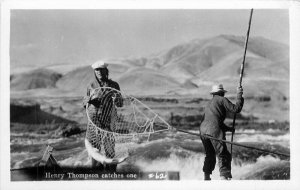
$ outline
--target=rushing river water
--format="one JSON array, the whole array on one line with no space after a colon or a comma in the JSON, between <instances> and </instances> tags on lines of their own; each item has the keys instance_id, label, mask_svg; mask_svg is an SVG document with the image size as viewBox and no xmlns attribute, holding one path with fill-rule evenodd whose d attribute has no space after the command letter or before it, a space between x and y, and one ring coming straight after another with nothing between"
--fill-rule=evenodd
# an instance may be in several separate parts
<instances>
[{"instance_id":1,"label":"rushing river water","mask_svg":"<svg viewBox=\"0 0 300 190\"><path fill-rule=\"evenodd\" d=\"M124 172L137 171L141 172L160 171L178 171L181 180L203 180L203 174L202 169L205 155L201 141L198 137L178 132L174 133L164 132L164 133L152 135L149 141L136 145L133 151L131 151L129 158L124 162L118 165L117 171ZM74 167L85 166L89 166L91 163L84 146L84 135L80 135L67 138L51 138L41 135L34 135L17 134L11 133L11 168L18 168L31 167L40 160L47 143L54 147L53 155L61 166L70 166ZM263 153L255 150L234 146L233 151L232 171L233 179L290 179L290 163L289 158ZM234 142L236 142L277 152L289 154L289 133L284 133L280 131L275 131L269 130L264 132L252 130L249 131L243 130L237 132L234 138ZM212 179L219 179L218 164L212 175ZM230 139L229 135L226 139Z\"/></svg>"}]
</instances>

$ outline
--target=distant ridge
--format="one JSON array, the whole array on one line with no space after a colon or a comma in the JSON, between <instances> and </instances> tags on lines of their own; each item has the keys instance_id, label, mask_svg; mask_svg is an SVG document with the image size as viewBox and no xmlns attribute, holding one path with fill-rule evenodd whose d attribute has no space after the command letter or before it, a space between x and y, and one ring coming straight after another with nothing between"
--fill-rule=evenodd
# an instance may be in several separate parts
<instances>
[{"instance_id":1,"label":"distant ridge","mask_svg":"<svg viewBox=\"0 0 300 190\"><path fill-rule=\"evenodd\" d=\"M109 65L110 74L110 78L120 83L121 89L136 95L160 95L177 94L181 95L196 94L200 96L207 95L212 84L218 83L222 83L230 92L235 93L235 89L238 83L240 65L242 61L244 44L244 37L229 35L220 35L215 37L206 39L196 39L176 46L166 50L143 57L110 60L115 64ZM245 87L245 94L250 96L261 95L289 97L289 46L260 37L250 37L248 47L243 84ZM93 71L89 65L84 67L75 68L58 79L56 85L59 89L72 92L77 95L83 95L89 82L94 79ZM12 80L11 86L18 86L16 81ZM25 85L24 90L30 86L32 85ZM21 88L11 88L18 91ZM19 80L20 83L24 80Z\"/></svg>"},{"instance_id":2,"label":"distant ridge","mask_svg":"<svg viewBox=\"0 0 300 190\"><path fill-rule=\"evenodd\" d=\"M22 73L10 76L10 86L12 90L26 90L30 89L47 88L54 88L56 87L56 83L62 76L61 74L45 69L36 69L38 70L34 70L27 73Z\"/></svg>"}]
</instances>

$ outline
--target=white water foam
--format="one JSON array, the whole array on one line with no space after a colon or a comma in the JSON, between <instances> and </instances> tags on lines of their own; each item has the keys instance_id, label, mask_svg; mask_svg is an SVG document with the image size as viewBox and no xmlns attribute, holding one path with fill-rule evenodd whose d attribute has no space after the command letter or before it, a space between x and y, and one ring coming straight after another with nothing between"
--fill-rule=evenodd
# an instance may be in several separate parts
<instances>
[{"instance_id":1,"label":"white water foam","mask_svg":"<svg viewBox=\"0 0 300 190\"><path fill-rule=\"evenodd\" d=\"M249 135L244 134L238 135L235 137L235 142L258 142L262 143L277 144L281 145L285 147L289 147L290 145L289 146L290 136L288 132L287 134L281 135L276 136L272 135L261 134Z\"/></svg>"},{"instance_id":2,"label":"white water foam","mask_svg":"<svg viewBox=\"0 0 300 190\"><path fill-rule=\"evenodd\" d=\"M75 156L71 157L68 158L58 162L61 166L90 166L91 164L91 159L88 155L87 151L85 150L82 151L82 152Z\"/></svg>"},{"instance_id":3,"label":"white water foam","mask_svg":"<svg viewBox=\"0 0 300 190\"><path fill-rule=\"evenodd\" d=\"M64 138L60 137L62 138L46 138L48 139L42 138L29 138L31 139L27 138L15 138L11 140L11 144L12 144L16 145L14 144L29 145L40 145L53 144L57 143L62 142L66 139Z\"/></svg>"},{"instance_id":4,"label":"white water foam","mask_svg":"<svg viewBox=\"0 0 300 190\"><path fill-rule=\"evenodd\" d=\"M174 153L172 153L169 158L165 158L159 159L153 161L139 160L136 164L144 171L176 171L180 172L180 179L185 180L203 180L204 176L202 169L205 155L203 154L193 154L186 158L179 157ZM266 156L264 157L259 157L256 162L249 163L245 163L232 162L232 170L233 180L237 180L242 179L256 172L265 170L269 166L277 163L284 162L277 158L270 156ZM217 161L215 169L212 174L211 178L214 180L220 179L218 165L218 161Z\"/></svg>"},{"instance_id":5,"label":"white water foam","mask_svg":"<svg viewBox=\"0 0 300 190\"><path fill-rule=\"evenodd\" d=\"M136 165L140 167L144 172L151 171L179 171L180 173L180 178L183 179L202 179L201 174L202 176L202 170L201 165L203 162L204 155L202 154L196 154L192 155L187 158L183 158L179 157L174 153L171 153L170 157L168 158L163 158L155 160L148 162L150 161L141 160L137 161Z\"/></svg>"},{"instance_id":6,"label":"white water foam","mask_svg":"<svg viewBox=\"0 0 300 190\"><path fill-rule=\"evenodd\" d=\"M265 156L263 156L259 157L255 163L242 163L242 165L241 166L235 165L232 166L232 173L234 177L234 179L242 179L247 176L251 176L256 173L262 171L266 169L270 166L275 164L279 164L286 161L281 160L278 158L273 157L269 155Z\"/></svg>"}]
</instances>

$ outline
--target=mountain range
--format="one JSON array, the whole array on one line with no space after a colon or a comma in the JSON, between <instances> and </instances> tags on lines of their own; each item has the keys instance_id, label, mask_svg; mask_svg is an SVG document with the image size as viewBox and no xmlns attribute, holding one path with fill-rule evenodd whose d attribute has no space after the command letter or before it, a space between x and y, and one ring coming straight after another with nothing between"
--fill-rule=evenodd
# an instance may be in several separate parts
<instances>
[{"instance_id":1,"label":"mountain range","mask_svg":"<svg viewBox=\"0 0 300 190\"><path fill-rule=\"evenodd\" d=\"M111 59L105 61L109 62L109 77L119 83L122 90L133 95L192 95L208 97L210 89L213 84L222 83L231 95L235 94L239 80L240 66L242 62L245 37L227 35L222 35L206 39L196 39L176 46L166 50L159 51L148 56L143 57ZM243 81L243 86L245 91L245 95L250 97L261 96L269 96L278 99L285 99L289 97L289 46L270 40L260 37L250 37L248 46ZM67 92L71 95L84 95L87 85L95 77L91 66L80 66L68 65L70 71L62 73L59 66L52 67L51 65L44 68L20 74L11 75L11 91L20 93L20 91L36 88L33 92L51 88L60 91ZM61 67L66 67L66 65L61 65Z\"/></svg>"}]
</instances>

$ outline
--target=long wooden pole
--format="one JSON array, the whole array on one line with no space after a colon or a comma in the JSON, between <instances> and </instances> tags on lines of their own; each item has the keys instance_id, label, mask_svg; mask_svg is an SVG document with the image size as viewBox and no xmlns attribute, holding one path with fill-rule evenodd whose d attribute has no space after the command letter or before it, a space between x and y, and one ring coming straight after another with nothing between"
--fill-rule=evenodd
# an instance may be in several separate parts
<instances>
[{"instance_id":1,"label":"long wooden pole","mask_svg":"<svg viewBox=\"0 0 300 190\"><path fill-rule=\"evenodd\" d=\"M230 144L237 146L246 148L256 150L267 153L271 153L272 154L281 156L290 157L290 154L283 153L271 151L268 150L255 147L246 145L240 143L236 143L220 139L207 135L196 133L191 132L179 129L174 127L177 131L182 132L184 133L193 135L203 137L217 141L225 143Z\"/></svg>"},{"instance_id":2,"label":"long wooden pole","mask_svg":"<svg viewBox=\"0 0 300 190\"><path fill-rule=\"evenodd\" d=\"M249 21L247 33L245 42L244 49L243 60L241 65L240 74L239 87L242 87L242 78L243 78L245 62L247 49L249 36L250 32L252 17L253 13L253 9L251 9ZM235 115L234 113L233 124L232 126L234 130L235 127L236 113ZM233 137L234 133L232 132L231 138L231 142L233 142ZM231 145L231 149L230 147L231 153L232 155L232 143Z\"/></svg>"}]
</instances>

